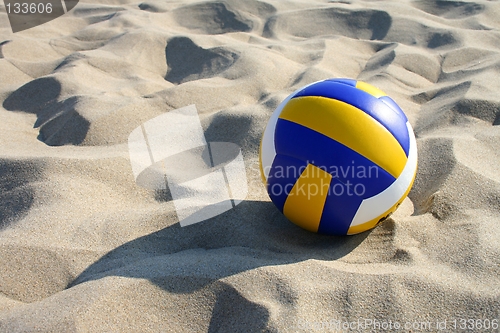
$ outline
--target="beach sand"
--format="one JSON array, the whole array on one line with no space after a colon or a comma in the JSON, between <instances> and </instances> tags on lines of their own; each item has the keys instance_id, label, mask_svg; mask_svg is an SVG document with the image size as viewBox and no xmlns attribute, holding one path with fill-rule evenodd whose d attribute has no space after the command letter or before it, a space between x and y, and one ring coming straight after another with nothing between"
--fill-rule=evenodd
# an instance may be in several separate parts
<instances>
[{"instance_id":1,"label":"beach sand","mask_svg":"<svg viewBox=\"0 0 500 333\"><path fill-rule=\"evenodd\" d=\"M0 332L270 332L341 331L338 325L350 325L349 332L393 331L384 326L361 326L351 323L397 323L415 332L459 331L462 318L485 325L499 319L500 305L500 1L301 1L161 1L83 0L69 13L43 25L13 35L3 5L0 16ZM371 231L347 237L317 235L303 230L288 221L271 202L261 181L258 162L260 139L271 113L288 94L308 83L337 76L362 80L381 88L403 108L415 130L419 152L417 178L408 198L392 216ZM248 181L248 196L241 204L223 214L192 226L180 227L174 205L159 192L137 186L132 172L127 145L129 133L146 121L174 109L195 104L208 141L233 142L241 147ZM493 331L475 326L468 331Z\"/></svg>"}]
</instances>

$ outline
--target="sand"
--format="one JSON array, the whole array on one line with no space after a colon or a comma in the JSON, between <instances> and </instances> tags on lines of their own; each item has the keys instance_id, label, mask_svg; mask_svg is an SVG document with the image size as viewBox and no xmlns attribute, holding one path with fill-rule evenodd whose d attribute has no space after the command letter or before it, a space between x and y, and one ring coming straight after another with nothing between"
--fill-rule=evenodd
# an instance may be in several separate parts
<instances>
[{"instance_id":1,"label":"sand","mask_svg":"<svg viewBox=\"0 0 500 333\"><path fill-rule=\"evenodd\" d=\"M479 327L499 319L500 303L500 1L299 1L170 1L82 0L70 13L40 26L13 35L3 5L0 10L0 332L282 332L333 331L367 332L390 331L389 323L408 325L404 331L457 332L462 319L478 319L470 331L493 331ZM419 152L417 177L412 191L394 215L371 231L348 237L321 236L304 231L288 221L270 201L261 182L258 164L259 139L274 108L292 91L310 82L335 77L356 78L375 85L397 100L415 129ZM198 224L180 228L173 203L162 193L137 186L131 168L127 143L129 133L149 119L193 103L198 110L207 141L233 142L242 148L248 182L248 197L234 209ZM372 322L382 326L358 326Z\"/></svg>"}]
</instances>

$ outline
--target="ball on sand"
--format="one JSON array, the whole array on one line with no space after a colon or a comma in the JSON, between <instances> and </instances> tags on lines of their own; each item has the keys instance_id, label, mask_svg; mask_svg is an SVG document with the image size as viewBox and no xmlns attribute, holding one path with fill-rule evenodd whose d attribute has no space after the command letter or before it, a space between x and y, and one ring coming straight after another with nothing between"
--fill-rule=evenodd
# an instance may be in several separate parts
<instances>
[{"instance_id":1,"label":"ball on sand","mask_svg":"<svg viewBox=\"0 0 500 333\"><path fill-rule=\"evenodd\" d=\"M374 227L392 213L409 193L415 177L417 168L417 146L412 128L402 109L384 92L365 82L347 79L329 79L313 83L296 91L285 99L272 114L262 138L260 153L261 173L269 195L276 207L291 221L303 228L313 232L341 235L360 233Z\"/></svg>"}]
</instances>

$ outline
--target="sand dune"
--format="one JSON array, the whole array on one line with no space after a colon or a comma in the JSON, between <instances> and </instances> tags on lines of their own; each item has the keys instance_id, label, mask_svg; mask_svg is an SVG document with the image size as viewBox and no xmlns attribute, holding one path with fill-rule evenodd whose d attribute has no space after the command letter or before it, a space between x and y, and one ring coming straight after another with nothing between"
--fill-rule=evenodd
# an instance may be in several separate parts
<instances>
[{"instance_id":1,"label":"sand dune","mask_svg":"<svg viewBox=\"0 0 500 333\"><path fill-rule=\"evenodd\" d=\"M416 324L428 321L435 325L419 331L437 331L436 321L467 319L499 319L500 304L500 81L500 3L496 1L359 1L159 1L81 1L70 13L36 28L12 34L4 6L0 6L0 332L308 332L334 320L346 322L368 319ZM349 237L320 236L304 231L286 220L270 201L260 180L258 154L261 135L272 111L291 92L307 83L333 77L357 78L378 86L398 102L414 126L419 152L419 168L414 187L396 213L372 231ZM134 182L126 140L133 130L152 118L193 103L197 108L207 141L233 142L241 147L247 171L249 193L246 200L228 212L200 223L181 229L169 191L143 189ZM323 331L337 331L334 326L322 326Z\"/></svg>"}]
</instances>

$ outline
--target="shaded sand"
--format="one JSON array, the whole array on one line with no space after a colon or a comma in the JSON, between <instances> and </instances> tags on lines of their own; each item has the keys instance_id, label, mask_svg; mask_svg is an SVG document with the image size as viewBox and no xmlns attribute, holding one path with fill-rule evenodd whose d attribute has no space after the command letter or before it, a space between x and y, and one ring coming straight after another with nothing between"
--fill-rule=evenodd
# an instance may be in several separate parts
<instances>
[{"instance_id":1,"label":"shaded sand","mask_svg":"<svg viewBox=\"0 0 500 333\"><path fill-rule=\"evenodd\" d=\"M12 35L3 5L0 22L0 332L300 332L321 327L314 324L334 320L346 322L368 319L406 323L432 322L429 332L437 332L436 321L459 319L499 319L500 286L500 1L271 1L267 2L235 0L209 2L148 0L143 2L111 1L81 1L70 13L39 27ZM258 167L258 143L271 112L290 92L310 82L332 77L348 77L364 80L384 90L403 107L415 129L419 151L419 170L413 190L395 214L373 230L350 238L313 235L289 223L271 203L261 183ZM247 170L249 193L246 201L221 216L181 229L172 202L165 192L145 190L135 184L127 149L127 136L142 123L165 112L195 103L208 141L226 141L241 145ZM335 331L335 327L323 326L324 331Z\"/></svg>"}]
</instances>

